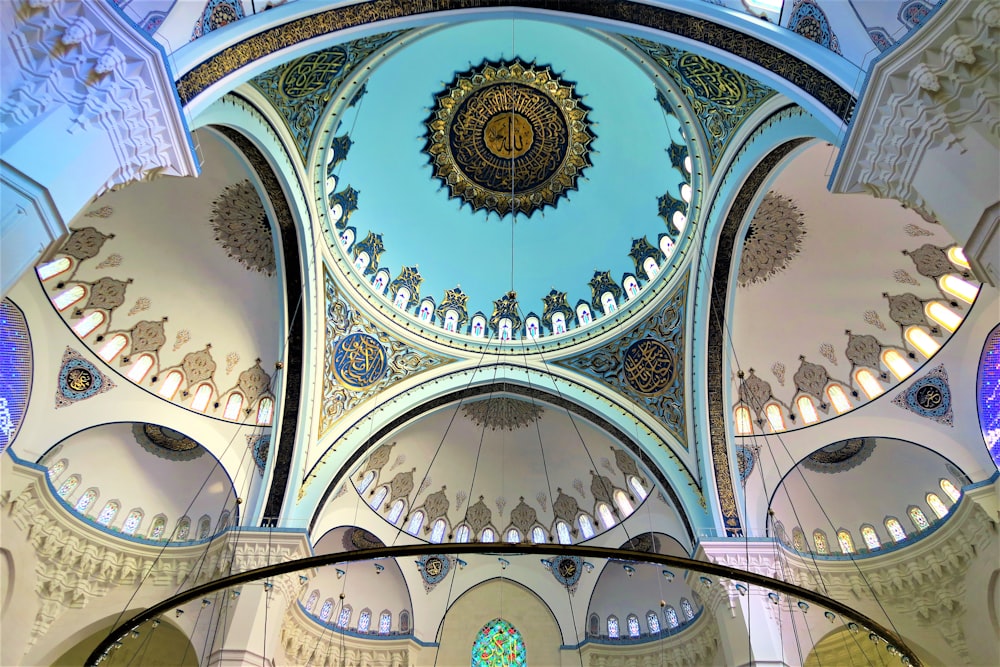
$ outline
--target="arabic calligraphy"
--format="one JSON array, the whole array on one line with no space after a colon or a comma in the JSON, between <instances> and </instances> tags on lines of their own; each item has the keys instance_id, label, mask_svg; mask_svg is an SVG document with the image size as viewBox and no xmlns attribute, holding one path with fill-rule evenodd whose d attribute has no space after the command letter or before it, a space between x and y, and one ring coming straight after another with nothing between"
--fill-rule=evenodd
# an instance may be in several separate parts
<instances>
[{"instance_id":1,"label":"arabic calligraphy","mask_svg":"<svg viewBox=\"0 0 1000 667\"><path fill-rule=\"evenodd\" d=\"M444 566L440 558L434 557L429 557L424 565L425 572L431 577L436 577L442 573Z\"/></svg>"},{"instance_id":2,"label":"arabic calligraphy","mask_svg":"<svg viewBox=\"0 0 1000 667\"><path fill-rule=\"evenodd\" d=\"M387 373L388 359L384 348L375 337L368 334L355 332L342 337L335 345L332 363L332 371L337 380L348 389L364 389L378 382Z\"/></svg>"},{"instance_id":3,"label":"arabic calligraphy","mask_svg":"<svg viewBox=\"0 0 1000 667\"><path fill-rule=\"evenodd\" d=\"M919 388L915 395L915 400L918 405L926 410L932 411L938 409L944 401L944 397L940 389L936 385L928 384Z\"/></svg>"},{"instance_id":4,"label":"arabic calligraphy","mask_svg":"<svg viewBox=\"0 0 1000 667\"><path fill-rule=\"evenodd\" d=\"M287 97L293 99L305 97L320 91L329 85L330 80L336 79L341 73L348 61L348 57L344 48L340 46L310 54L293 62L283 73L279 82L279 90Z\"/></svg>"},{"instance_id":5,"label":"arabic calligraphy","mask_svg":"<svg viewBox=\"0 0 1000 667\"><path fill-rule=\"evenodd\" d=\"M672 382L676 365L673 356L668 347L658 340L647 338L635 342L629 347L624 356L623 363L623 372L624 378L632 388L643 394L650 395L658 394L665 390Z\"/></svg>"},{"instance_id":6,"label":"arabic calligraphy","mask_svg":"<svg viewBox=\"0 0 1000 667\"><path fill-rule=\"evenodd\" d=\"M530 122L521 115L512 111L508 112L501 112L488 121L484 130L484 144L496 156L503 159L513 159L525 154L533 146L534 134Z\"/></svg>"},{"instance_id":7,"label":"arabic calligraphy","mask_svg":"<svg viewBox=\"0 0 1000 667\"><path fill-rule=\"evenodd\" d=\"M69 369L66 376L66 383L68 387L74 391L79 392L85 391L91 387L93 383L93 376L88 369L78 366Z\"/></svg>"}]
</instances>

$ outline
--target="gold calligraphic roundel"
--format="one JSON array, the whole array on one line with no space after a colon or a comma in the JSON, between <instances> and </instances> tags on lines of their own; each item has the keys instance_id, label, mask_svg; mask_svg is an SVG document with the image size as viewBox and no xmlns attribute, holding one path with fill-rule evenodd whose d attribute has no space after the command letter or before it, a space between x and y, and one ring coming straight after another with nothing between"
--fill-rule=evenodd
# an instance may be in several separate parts
<instances>
[{"instance_id":1,"label":"gold calligraphic roundel","mask_svg":"<svg viewBox=\"0 0 1000 667\"><path fill-rule=\"evenodd\" d=\"M385 377L388 367L388 359L384 347L374 336L362 333L350 333L337 341L333 354L332 370L335 377L341 384L350 389L366 389Z\"/></svg>"},{"instance_id":2,"label":"gold calligraphic roundel","mask_svg":"<svg viewBox=\"0 0 1000 667\"><path fill-rule=\"evenodd\" d=\"M623 372L625 381L637 392L648 395L656 395L661 393L669 387L673 381L676 368L674 357L669 348L663 343L654 339L646 338L635 342L625 352L623 363Z\"/></svg>"},{"instance_id":3,"label":"gold calligraphic roundel","mask_svg":"<svg viewBox=\"0 0 1000 667\"><path fill-rule=\"evenodd\" d=\"M554 206L567 191L574 189L582 169L590 166L589 147L593 137L587 117L589 110L574 93L573 84L563 82L546 67L514 62L487 62L460 75L436 97L436 107L427 123L427 141L425 149L435 168L434 176L449 188L451 196L470 204L474 211L483 209L505 215L513 210L526 216L545 206Z\"/></svg>"}]
</instances>

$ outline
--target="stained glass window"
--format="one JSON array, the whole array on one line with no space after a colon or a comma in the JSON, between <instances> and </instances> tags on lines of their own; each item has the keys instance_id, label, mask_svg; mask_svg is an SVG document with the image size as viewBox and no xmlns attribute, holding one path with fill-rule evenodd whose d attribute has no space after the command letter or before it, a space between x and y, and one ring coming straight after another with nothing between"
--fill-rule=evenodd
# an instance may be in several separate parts
<instances>
[{"instance_id":1,"label":"stained glass window","mask_svg":"<svg viewBox=\"0 0 1000 667\"><path fill-rule=\"evenodd\" d=\"M969 271L970 266L962 248L958 246L953 246L947 251L947 255L950 261L951 261L958 266Z\"/></svg>"},{"instance_id":2,"label":"stained glass window","mask_svg":"<svg viewBox=\"0 0 1000 667\"><path fill-rule=\"evenodd\" d=\"M952 502L956 502L960 499L961 493L957 487L949 480L945 479L941 479L939 484L942 490L948 495Z\"/></svg>"},{"instance_id":3,"label":"stained glass window","mask_svg":"<svg viewBox=\"0 0 1000 667\"><path fill-rule=\"evenodd\" d=\"M623 519L629 516L634 511L631 502L623 490L616 490L613 495L615 504L616 504Z\"/></svg>"},{"instance_id":4,"label":"stained glass window","mask_svg":"<svg viewBox=\"0 0 1000 667\"><path fill-rule=\"evenodd\" d=\"M320 620L325 622L329 620L332 614L334 603L332 599L327 599L323 604L320 610L319 616Z\"/></svg>"},{"instance_id":5,"label":"stained glass window","mask_svg":"<svg viewBox=\"0 0 1000 667\"><path fill-rule=\"evenodd\" d=\"M372 498L369 503L372 508L377 511L381 505L382 501L384 500L388 493L388 487L382 486L377 490Z\"/></svg>"},{"instance_id":6,"label":"stained glass window","mask_svg":"<svg viewBox=\"0 0 1000 667\"><path fill-rule=\"evenodd\" d=\"M212 397L213 392L212 387L206 383L200 385L196 391L194 398L191 405L191 409L200 412L205 412Z\"/></svg>"},{"instance_id":7,"label":"stained glass window","mask_svg":"<svg viewBox=\"0 0 1000 667\"><path fill-rule=\"evenodd\" d=\"M546 538L544 530L541 527L537 526L532 529L532 541L537 544L542 544L546 542Z\"/></svg>"},{"instance_id":8,"label":"stained glass window","mask_svg":"<svg viewBox=\"0 0 1000 667\"><path fill-rule=\"evenodd\" d=\"M869 550L876 550L881 548L881 542L873 526L869 525L865 525L861 527L861 533L866 545Z\"/></svg>"},{"instance_id":9,"label":"stained glass window","mask_svg":"<svg viewBox=\"0 0 1000 667\"><path fill-rule=\"evenodd\" d=\"M389 635L391 628L391 619L392 621L391 613L385 611L380 615L379 622L378 632L382 635Z\"/></svg>"},{"instance_id":10,"label":"stained glass window","mask_svg":"<svg viewBox=\"0 0 1000 667\"><path fill-rule=\"evenodd\" d=\"M63 459L56 462L55 464L48 468L48 476L50 480L56 480L59 476L65 469L67 464L67 460Z\"/></svg>"},{"instance_id":11,"label":"stained glass window","mask_svg":"<svg viewBox=\"0 0 1000 667\"><path fill-rule=\"evenodd\" d=\"M837 384L832 384L827 390L827 394L835 410L838 414L842 414L852 409L851 404L846 394L841 386Z\"/></svg>"},{"instance_id":12,"label":"stained glass window","mask_svg":"<svg viewBox=\"0 0 1000 667\"><path fill-rule=\"evenodd\" d=\"M848 531L841 529L837 534L838 543L843 554L850 554L855 552L855 548L853 543L853 539Z\"/></svg>"},{"instance_id":13,"label":"stained glass window","mask_svg":"<svg viewBox=\"0 0 1000 667\"><path fill-rule=\"evenodd\" d=\"M75 489L79 485L80 477L76 475L72 475L66 480L62 484L57 491L57 493L61 498L66 499Z\"/></svg>"},{"instance_id":14,"label":"stained glass window","mask_svg":"<svg viewBox=\"0 0 1000 667\"><path fill-rule=\"evenodd\" d=\"M367 633L370 628L371 616L371 612L367 609L362 611L359 617L357 628L358 633Z\"/></svg>"},{"instance_id":15,"label":"stained glass window","mask_svg":"<svg viewBox=\"0 0 1000 667\"><path fill-rule=\"evenodd\" d=\"M630 638L635 638L639 637L640 631L638 618L635 614L630 614L627 618L627 622L628 634Z\"/></svg>"},{"instance_id":16,"label":"stained glass window","mask_svg":"<svg viewBox=\"0 0 1000 667\"><path fill-rule=\"evenodd\" d=\"M600 632L600 619L596 614L592 614L589 621L589 634L592 636L599 636Z\"/></svg>"},{"instance_id":17,"label":"stained glass window","mask_svg":"<svg viewBox=\"0 0 1000 667\"><path fill-rule=\"evenodd\" d=\"M314 590L310 595L305 605L306 611L311 612L313 611L318 600L319 593L318 590Z\"/></svg>"},{"instance_id":18,"label":"stained glass window","mask_svg":"<svg viewBox=\"0 0 1000 667\"><path fill-rule=\"evenodd\" d=\"M613 616L609 616L607 621L608 635L609 638L616 639L620 637L619 628L619 623L617 617Z\"/></svg>"},{"instance_id":19,"label":"stained glass window","mask_svg":"<svg viewBox=\"0 0 1000 667\"><path fill-rule=\"evenodd\" d=\"M519 531L515 528L511 528L508 532L505 540L509 543L513 543L515 544L521 542L521 537Z\"/></svg>"},{"instance_id":20,"label":"stained glass window","mask_svg":"<svg viewBox=\"0 0 1000 667\"><path fill-rule=\"evenodd\" d=\"M636 476L630 476L628 481L631 488L636 497L641 501L645 499L647 495L647 492L642 483Z\"/></svg>"},{"instance_id":21,"label":"stained glass window","mask_svg":"<svg viewBox=\"0 0 1000 667\"><path fill-rule=\"evenodd\" d=\"M926 497L927 503L939 518L942 518L947 515L949 510L937 495L933 493L929 493Z\"/></svg>"},{"instance_id":22,"label":"stained glass window","mask_svg":"<svg viewBox=\"0 0 1000 667\"><path fill-rule=\"evenodd\" d=\"M226 405L223 416L225 419L234 420L239 420L243 402L243 396L237 392L233 392L228 399Z\"/></svg>"},{"instance_id":23,"label":"stained glass window","mask_svg":"<svg viewBox=\"0 0 1000 667\"><path fill-rule=\"evenodd\" d=\"M735 426L737 435L750 435L753 431L750 413L749 409L745 406L738 406L735 411Z\"/></svg>"},{"instance_id":24,"label":"stained glass window","mask_svg":"<svg viewBox=\"0 0 1000 667\"><path fill-rule=\"evenodd\" d=\"M602 503L597 506L599 516L602 524L605 529L611 529L615 524L615 520L609 507L606 504Z\"/></svg>"},{"instance_id":25,"label":"stained glass window","mask_svg":"<svg viewBox=\"0 0 1000 667\"><path fill-rule=\"evenodd\" d=\"M439 543L443 541L446 529L446 522L442 519L438 519L432 526L430 541L433 543Z\"/></svg>"},{"instance_id":26,"label":"stained glass window","mask_svg":"<svg viewBox=\"0 0 1000 667\"><path fill-rule=\"evenodd\" d=\"M388 521L394 525L401 518L405 504L403 500L397 499L393 504L387 517Z\"/></svg>"},{"instance_id":27,"label":"stained glass window","mask_svg":"<svg viewBox=\"0 0 1000 667\"><path fill-rule=\"evenodd\" d=\"M912 505L908 510L908 513L912 522L917 530L924 530L929 527L929 523L925 515L921 509Z\"/></svg>"},{"instance_id":28,"label":"stained glass window","mask_svg":"<svg viewBox=\"0 0 1000 667\"><path fill-rule=\"evenodd\" d=\"M78 321L73 327L74 332L81 338L85 338L105 321L105 316L103 312L99 311L94 311Z\"/></svg>"},{"instance_id":29,"label":"stained glass window","mask_svg":"<svg viewBox=\"0 0 1000 667\"><path fill-rule=\"evenodd\" d=\"M410 618L408 610L401 610L399 617L399 628L400 632L404 633L408 633L410 629Z\"/></svg>"},{"instance_id":30,"label":"stained glass window","mask_svg":"<svg viewBox=\"0 0 1000 667\"><path fill-rule=\"evenodd\" d=\"M873 374L867 369L861 369L856 372L855 377L862 390L870 400L882 394L884 390Z\"/></svg>"},{"instance_id":31,"label":"stained glass window","mask_svg":"<svg viewBox=\"0 0 1000 667\"><path fill-rule=\"evenodd\" d=\"M896 349L888 349L883 353L882 358L883 362L898 380L902 381L911 375L913 371L912 367L906 359Z\"/></svg>"},{"instance_id":32,"label":"stained glass window","mask_svg":"<svg viewBox=\"0 0 1000 667\"><path fill-rule=\"evenodd\" d=\"M659 247L665 258L669 259L672 255L675 247L674 241L668 236L664 234L659 238Z\"/></svg>"},{"instance_id":33,"label":"stained glass window","mask_svg":"<svg viewBox=\"0 0 1000 667\"><path fill-rule=\"evenodd\" d=\"M581 514L578 519L580 529L584 539L589 539L595 535L595 530L591 518L585 514Z\"/></svg>"},{"instance_id":34,"label":"stained glass window","mask_svg":"<svg viewBox=\"0 0 1000 667\"><path fill-rule=\"evenodd\" d=\"M176 538L179 540L185 540L190 536L191 520L187 517L182 517L179 521L176 530Z\"/></svg>"},{"instance_id":35,"label":"stained glass window","mask_svg":"<svg viewBox=\"0 0 1000 667\"><path fill-rule=\"evenodd\" d=\"M769 403L765 409L765 414L768 420L770 426L773 432L781 432L786 429L781 409L776 403Z\"/></svg>"},{"instance_id":36,"label":"stained glass window","mask_svg":"<svg viewBox=\"0 0 1000 667\"><path fill-rule=\"evenodd\" d=\"M655 612L651 611L647 613L647 622L648 630L650 634L657 634L661 631L659 618Z\"/></svg>"},{"instance_id":37,"label":"stained glass window","mask_svg":"<svg viewBox=\"0 0 1000 667\"><path fill-rule=\"evenodd\" d=\"M796 402L800 414L804 423L808 425L815 423L819 420L819 416L816 410L815 405L811 397L807 396L801 396Z\"/></svg>"},{"instance_id":38,"label":"stained glass window","mask_svg":"<svg viewBox=\"0 0 1000 667\"><path fill-rule=\"evenodd\" d=\"M87 510L93 503L97 499L98 495L97 490L92 488L83 493L74 507L75 511L82 514L85 514Z\"/></svg>"},{"instance_id":39,"label":"stained glass window","mask_svg":"<svg viewBox=\"0 0 1000 667\"><path fill-rule=\"evenodd\" d=\"M695 615L693 607L689 600L685 598L681 598L680 604L681 606L682 612L686 621L694 620Z\"/></svg>"},{"instance_id":40,"label":"stained glass window","mask_svg":"<svg viewBox=\"0 0 1000 667\"><path fill-rule=\"evenodd\" d=\"M793 548L797 551L803 552L807 550L805 536L801 529L796 526L793 530Z\"/></svg>"},{"instance_id":41,"label":"stained glass window","mask_svg":"<svg viewBox=\"0 0 1000 667\"><path fill-rule=\"evenodd\" d=\"M495 619L485 625L477 635L473 645L471 667L523 667L527 666L526 655L526 648L520 632L504 619Z\"/></svg>"},{"instance_id":42,"label":"stained glass window","mask_svg":"<svg viewBox=\"0 0 1000 667\"><path fill-rule=\"evenodd\" d=\"M885 525L888 532L895 542L900 542L905 540L907 536L900 522L896 518L890 517L885 520Z\"/></svg>"},{"instance_id":43,"label":"stained glass window","mask_svg":"<svg viewBox=\"0 0 1000 667\"><path fill-rule=\"evenodd\" d=\"M925 312L929 318L949 331L955 331L962 322L962 317L941 303L933 300L925 305Z\"/></svg>"},{"instance_id":44,"label":"stained glass window","mask_svg":"<svg viewBox=\"0 0 1000 667\"><path fill-rule=\"evenodd\" d=\"M198 533L198 539L204 539L208 537L210 533L211 529L211 521L208 516L204 516L199 520Z\"/></svg>"},{"instance_id":45,"label":"stained glass window","mask_svg":"<svg viewBox=\"0 0 1000 667\"><path fill-rule=\"evenodd\" d=\"M557 521L556 528L557 536L560 544L571 544L572 540L570 536L568 525L562 521Z\"/></svg>"},{"instance_id":46,"label":"stained glass window","mask_svg":"<svg viewBox=\"0 0 1000 667\"><path fill-rule=\"evenodd\" d=\"M407 532L414 535L418 535L419 532L424 520L424 515L422 511L419 510L414 512L411 517L407 527Z\"/></svg>"},{"instance_id":47,"label":"stained glass window","mask_svg":"<svg viewBox=\"0 0 1000 667\"><path fill-rule=\"evenodd\" d=\"M471 532L469 526L463 525L457 529L455 541L459 543L467 543L469 540Z\"/></svg>"},{"instance_id":48,"label":"stained glass window","mask_svg":"<svg viewBox=\"0 0 1000 667\"><path fill-rule=\"evenodd\" d=\"M352 610L350 606L344 606L341 610L339 616L338 614L337 626L343 628L348 627L352 613Z\"/></svg>"},{"instance_id":49,"label":"stained glass window","mask_svg":"<svg viewBox=\"0 0 1000 667\"><path fill-rule=\"evenodd\" d=\"M602 293L601 300L602 308L605 315L609 315L617 311L617 303L614 296L609 292Z\"/></svg>"},{"instance_id":50,"label":"stained glass window","mask_svg":"<svg viewBox=\"0 0 1000 667\"><path fill-rule=\"evenodd\" d=\"M480 541L486 543L491 543L495 541L495 535L494 531L490 528L485 528L482 532L481 536Z\"/></svg>"},{"instance_id":51,"label":"stained glass window","mask_svg":"<svg viewBox=\"0 0 1000 667\"><path fill-rule=\"evenodd\" d=\"M938 282L941 289L947 293L970 304L974 302L979 290L979 288L954 274L947 274L940 277Z\"/></svg>"},{"instance_id":52,"label":"stained glass window","mask_svg":"<svg viewBox=\"0 0 1000 667\"><path fill-rule=\"evenodd\" d=\"M364 476L357 488L359 493L364 493L374 480L375 476L375 471L368 471Z\"/></svg>"},{"instance_id":53,"label":"stained glass window","mask_svg":"<svg viewBox=\"0 0 1000 667\"><path fill-rule=\"evenodd\" d=\"M927 332L920 328L914 325L907 328L905 332L905 339L909 342L921 352L925 357L929 358L935 354L940 347L940 344L933 340Z\"/></svg>"},{"instance_id":54,"label":"stained glass window","mask_svg":"<svg viewBox=\"0 0 1000 667\"><path fill-rule=\"evenodd\" d=\"M97 523L107 526L113 521L119 510L119 506L117 502L111 501L106 504L96 519Z\"/></svg>"},{"instance_id":55,"label":"stained glass window","mask_svg":"<svg viewBox=\"0 0 1000 667\"><path fill-rule=\"evenodd\" d=\"M667 626L672 629L677 627L680 625L678 616L676 611L673 607L668 605L664 612Z\"/></svg>"},{"instance_id":56,"label":"stained glass window","mask_svg":"<svg viewBox=\"0 0 1000 667\"><path fill-rule=\"evenodd\" d=\"M272 421L274 402L270 397L264 397L259 402L258 407L256 423L262 426L270 425Z\"/></svg>"},{"instance_id":57,"label":"stained glass window","mask_svg":"<svg viewBox=\"0 0 1000 667\"><path fill-rule=\"evenodd\" d=\"M178 371L171 371L166 378L158 393L160 396L169 400L173 399L183 379L182 374Z\"/></svg>"},{"instance_id":58,"label":"stained glass window","mask_svg":"<svg viewBox=\"0 0 1000 667\"><path fill-rule=\"evenodd\" d=\"M143 518L143 513L139 510L132 510L127 516L122 527L122 532L127 535L134 535L138 529Z\"/></svg>"},{"instance_id":59,"label":"stained glass window","mask_svg":"<svg viewBox=\"0 0 1000 667\"><path fill-rule=\"evenodd\" d=\"M814 532L813 537L815 548L817 554L827 554L829 553L827 541L825 534L821 531L818 530Z\"/></svg>"}]
</instances>

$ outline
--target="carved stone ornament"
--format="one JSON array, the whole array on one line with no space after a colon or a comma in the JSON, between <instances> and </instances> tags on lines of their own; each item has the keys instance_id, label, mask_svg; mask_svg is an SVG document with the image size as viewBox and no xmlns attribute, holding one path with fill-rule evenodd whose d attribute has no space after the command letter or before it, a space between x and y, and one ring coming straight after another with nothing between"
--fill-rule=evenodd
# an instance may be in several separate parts
<instances>
[{"instance_id":1,"label":"carved stone ornament","mask_svg":"<svg viewBox=\"0 0 1000 667\"><path fill-rule=\"evenodd\" d=\"M463 412L466 417L477 425L494 431L499 430L512 431L527 427L537 421L544 414L544 409L534 403L518 399L503 396L471 402L463 405Z\"/></svg>"},{"instance_id":2,"label":"carved stone ornament","mask_svg":"<svg viewBox=\"0 0 1000 667\"><path fill-rule=\"evenodd\" d=\"M564 521L568 524L573 525L580 510L577 500L571 496L564 494L561 488L557 488L557 497L552 506L555 517Z\"/></svg>"},{"instance_id":3,"label":"carved stone ornament","mask_svg":"<svg viewBox=\"0 0 1000 667\"><path fill-rule=\"evenodd\" d=\"M427 524L430 524L437 519L445 516L450 506L450 502L447 497L446 490L446 486L442 486L440 490L434 493L428 495L424 502L423 507L425 513L427 517Z\"/></svg>"},{"instance_id":4,"label":"carved stone ornament","mask_svg":"<svg viewBox=\"0 0 1000 667\"><path fill-rule=\"evenodd\" d=\"M269 220L256 190L248 179L238 183L227 186L213 202L210 221L218 244L227 251L228 255L249 270L259 272L269 277L273 275L275 270L274 244Z\"/></svg>"},{"instance_id":5,"label":"carved stone ornament","mask_svg":"<svg viewBox=\"0 0 1000 667\"><path fill-rule=\"evenodd\" d=\"M943 275L954 272L955 268L948 258L945 249L928 244L924 244L916 250L903 252L914 262L916 270L923 276L936 279Z\"/></svg>"},{"instance_id":6,"label":"carved stone ornament","mask_svg":"<svg viewBox=\"0 0 1000 667\"><path fill-rule=\"evenodd\" d=\"M369 457L363 469L359 472L358 477L359 482L370 471L375 471L379 473L383 467L387 464L392 450L396 444L394 441L389 443L384 443L377 448Z\"/></svg>"},{"instance_id":7,"label":"carved stone ornament","mask_svg":"<svg viewBox=\"0 0 1000 667\"><path fill-rule=\"evenodd\" d=\"M626 477L630 476L634 476L645 484L645 477L640 473L636 461L628 454L623 450L618 448L612 447L612 451L615 458L615 462L618 468Z\"/></svg>"},{"instance_id":8,"label":"carved stone ornament","mask_svg":"<svg viewBox=\"0 0 1000 667\"><path fill-rule=\"evenodd\" d=\"M187 354L183 359L181 365L187 381L188 388L199 382L212 378L217 366L211 355L210 349L212 345L207 345L204 349Z\"/></svg>"},{"instance_id":9,"label":"carved stone ornament","mask_svg":"<svg viewBox=\"0 0 1000 667\"><path fill-rule=\"evenodd\" d=\"M915 295L911 293L906 293L898 295L885 295L889 303L889 315L892 320L902 327L913 325L928 325L924 312L922 301Z\"/></svg>"},{"instance_id":10,"label":"carved stone ornament","mask_svg":"<svg viewBox=\"0 0 1000 667\"><path fill-rule=\"evenodd\" d=\"M606 476L598 475L593 471L590 471L591 479L590 489L593 496L596 501L601 501L610 502L614 488L612 482Z\"/></svg>"},{"instance_id":11,"label":"carved stone ornament","mask_svg":"<svg viewBox=\"0 0 1000 667\"><path fill-rule=\"evenodd\" d=\"M764 282L786 268L793 257L799 253L803 238L806 234L804 216L791 199L772 191L766 194L747 231L740 260L738 282L741 287Z\"/></svg>"},{"instance_id":12,"label":"carved stone ornament","mask_svg":"<svg viewBox=\"0 0 1000 667\"><path fill-rule=\"evenodd\" d=\"M74 258L81 261L95 257L100 251L106 240L114 238L113 234L105 235L93 227L84 227L73 232L60 249L60 253Z\"/></svg>"},{"instance_id":13,"label":"carved stone ornament","mask_svg":"<svg viewBox=\"0 0 1000 667\"><path fill-rule=\"evenodd\" d=\"M802 356L799 369L796 372L793 377L794 382L798 391L812 395L822 402L824 401L823 393L830 378L827 371L823 366L809 362Z\"/></svg>"},{"instance_id":14,"label":"carved stone ornament","mask_svg":"<svg viewBox=\"0 0 1000 667\"><path fill-rule=\"evenodd\" d=\"M124 304L127 286L131 283L131 279L124 281L108 277L102 277L91 285L90 293L86 304L81 310L96 309L110 311Z\"/></svg>"},{"instance_id":15,"label":"carved stone ornament","mask_svg":"<svg viewBox=\"0 0 1000 667\"><path fill-rule=\"evenodd\" d=\"M164 330L165 319L157 322L151 321L140 321L131 329L130 334L131 343L130 350L130 356L145 352L157 352L166 343L166 338ZM122 365L125 365L126 361L122 361Z\"/></svg>"},{"instance_id":16,"label":"carved stone ornament","mask_svg":"<svg viewBox=\"0 0 1000 667\"><path fill-rule=\"evenodd\" d=\"M413 467L410 471L397 473L389 483L389 498L386 504L386 508L390 507L395 500L407 497L414 487L414 481L413 476L417 469Z\"/></svg>"},{"instance_id":17,"label":"carved stone ornament","mask_svg":"<svg viewBox=\"0 0 1000 667\"><path fill-rule=\"evenodd\" d=\"M245 395L248 403L252 403L271 386L271 377L261 368L261 360L257 359L255 365L249 369L240 373L238 383L239 388Z\"/></svg>"},{"instance_id":18,"label":"carved stone ornament","mask_svg":"<svg viewBox=\"0 0 1000 667\"><path fill-rule=\"evenodd\" d=\"M468 507L465 518L466 522L469 526L473 534L478 536L485 527L491 524L492 520L492 512L485 503L483 496L479 496L478 501Z\"/></svg>"},{"instance_id":19,"label":"carved stone ornament","mask_svg":"<svg viewBox=\"0 0 1000 667\"><path fill-rule=\"evenodd\" d=\"M510 513L511 524L518 529L522 536L527 536L533 525L537 523L537 511L529 505L525 503L523 496L519 498L519 502Z\"/></svg>"},{"instance_id":20,"label":"carved stone ornament","mask_svg":"<svg viewBox=\"0 0 1000 667\"><path fill-rule=\"evenodd\" d=\"M848 331L849 340L845 351L845 355L852 364L878 370L881 350L881 346L877 339L871 335L858 335Z\"/></svg>"}]
</instances>

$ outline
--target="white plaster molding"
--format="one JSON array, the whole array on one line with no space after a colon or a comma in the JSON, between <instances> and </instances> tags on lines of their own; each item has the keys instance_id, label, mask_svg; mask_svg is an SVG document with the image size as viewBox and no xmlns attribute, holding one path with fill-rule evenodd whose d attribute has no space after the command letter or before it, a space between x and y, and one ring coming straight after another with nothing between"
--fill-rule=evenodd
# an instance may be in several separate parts
<instances>
[{"instance_id":1,"label":"white plaster molding","mask_svg":"<svg viewBox=\"0 0 1000 667\"><path fill-rule=\"evenodd\" d=\"M25 0L8 5L6 19L13 19L7 38L21 77L4 84L0 112L0 129L4 130L24 124L58 106L66 105L73 116L66 130L73 133L93 128L106 132L118 163L97 195L135 181L149 180L161 175L194 176L199 171L163 53L156 44L142 35L108 2L82 2L67 0Z\"/></svg>"},{"instance_id":2,"label":"white plaster molding","mask_svg":"<svg viewBox=\"0 0 1000 667\"><path fill-rule=\"evenodd\" d=\"M331 641L331 632L307 617L298 604L292 604L287 612L281 629L280 640L289 665L316 667L337 667L344 665L359 667L406 667L412 663L411 654L418 646L411 638L397 638L365 639L345 634Z\"/></svg>"}]
</instances>

